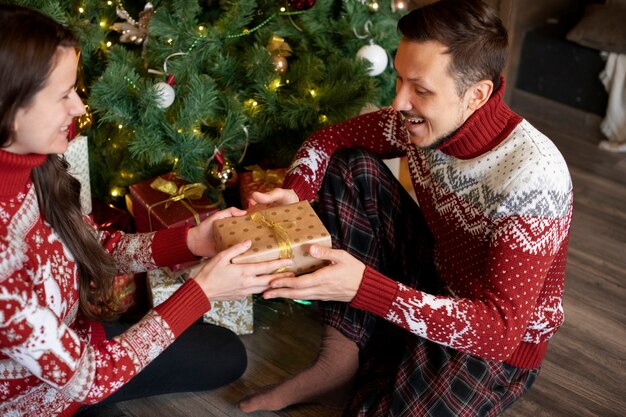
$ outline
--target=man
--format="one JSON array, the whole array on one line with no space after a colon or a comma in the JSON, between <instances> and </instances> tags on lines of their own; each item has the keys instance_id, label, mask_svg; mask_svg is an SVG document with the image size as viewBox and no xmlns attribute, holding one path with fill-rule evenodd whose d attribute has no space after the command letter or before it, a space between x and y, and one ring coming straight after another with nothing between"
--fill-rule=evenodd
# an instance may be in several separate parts
<instances>
[{"instance_id":1,"label":"man","mask_svg":"<svg viewBox=\"0 0 626 417\"><path fill-rule=\"evenodd\" d=\"M335 301L324 305L324 332L320 354L311 367L287 381L246 398L240 404L241 410L278 409L297 403L316 401L344 405L345 416L495 416L524 394L533 383L551 338L563 321L562 298L567 245L572 209L572 186L566 164L556 147L545 136L503 104L504 81L501 77L507 50L507 32L493 11L481 0L442 0L411 12L397 23L402 36L394 62L397 73L396 94L392 107L366 114L322 130L307 139L296 155L283 189L252 196L259 203L286 203L315 197L321 186L319 213L333 236L335 250L311 246L311 256L332 261L331 265L304 277L275 279L264 297L281 297ZM416 205L378 158L406 155L418 204Z\"/></svg>"}]
</instances>

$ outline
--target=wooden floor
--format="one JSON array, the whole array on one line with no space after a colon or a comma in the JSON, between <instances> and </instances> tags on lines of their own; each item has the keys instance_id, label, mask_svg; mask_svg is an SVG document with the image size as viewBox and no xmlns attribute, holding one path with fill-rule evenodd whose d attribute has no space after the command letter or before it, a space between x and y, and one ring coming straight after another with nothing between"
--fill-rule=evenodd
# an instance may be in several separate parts
<instances>
[{"instance_id":1,"label":"wooden floor","mask_svg":"<svg viewBox=\"0 0 626 417\"><path fill-rule=\"evenodd\" d=\"M626 154L612 154L598 149L597 144L602 138L597 126L600 119L521 92L515 92L511 106L548 136L553 139L567 160L574 183L575 204L568 260L565 302L566 321L552 341L540 375L530 392L503 414L507 417L626 417ZM127 415L139 417L212 416L253 416L326 417L337 416L337 412L318 406L296 406L280 412L241 413L235 405L245 394L263 386L281 381L306 366L314 358L319 342L319 326L315 309L290 302L258 300L255 305L255 333L242 338L248 350L249 366L244 376L233 384L211 392L168 395L122 403Z\"/></svg>"}]
</instances>

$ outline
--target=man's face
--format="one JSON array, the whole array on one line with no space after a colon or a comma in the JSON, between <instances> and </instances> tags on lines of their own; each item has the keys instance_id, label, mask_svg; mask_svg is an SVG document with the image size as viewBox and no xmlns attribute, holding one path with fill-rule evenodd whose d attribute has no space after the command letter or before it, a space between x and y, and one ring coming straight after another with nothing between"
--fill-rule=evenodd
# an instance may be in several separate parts
<instances>
[{"instance_id":1,"label":"man's face","mask_svg":"<svg viewBox=\"0 0 626 417\"><path fill-rule=\"evenodd\" d=\"M394 63L397 74L396 87L396 95L392 104L394 109L402 113L405 119L405 126L410 140L415 146L424 148L437 146L458 129L474 111L469 108L469 94L465 93L463 97L459 97L454 80L448 72L450 56L445 53L447 48L437 41L417 42L402 40L399 44Z\"/></svg>"}]
</instances>

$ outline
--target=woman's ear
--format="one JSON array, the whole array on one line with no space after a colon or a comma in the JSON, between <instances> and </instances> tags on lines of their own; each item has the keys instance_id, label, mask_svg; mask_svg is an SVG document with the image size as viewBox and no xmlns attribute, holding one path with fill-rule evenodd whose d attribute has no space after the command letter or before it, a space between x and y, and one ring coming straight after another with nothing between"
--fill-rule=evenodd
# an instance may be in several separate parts
<instances>
[{"instance_id":1,"label":"woman's ear","mask_svg":"<svg viewBox=\"0 0 626 417\"><path fill-rule=\"evenodd\" d=\"M494 86L492 80L481 80L471 86L469 91L470 95L469 99L468 106L472 111L475 111L482 107L489 99L493 91Z\"/></svg>"}]
</instances>

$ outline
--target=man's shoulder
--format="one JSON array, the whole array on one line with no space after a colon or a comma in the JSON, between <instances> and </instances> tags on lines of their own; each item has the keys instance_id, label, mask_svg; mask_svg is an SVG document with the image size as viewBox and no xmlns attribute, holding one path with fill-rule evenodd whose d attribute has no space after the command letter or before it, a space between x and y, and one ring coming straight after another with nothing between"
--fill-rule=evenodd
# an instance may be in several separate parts
<instances>
[{"instance_id":1,"label":"man's shoulder","mask_svg":"<svg viewBox=\"0 0 626 417\"><path fill-rule=\"evenodd\" d=\"M569 182L569 171L565 160L557 146L545 135L524 119L516 127L505 141L494 150L503 163L515 168L524 183L533 178L541 178L548 176Z\"/></svg>"}]
</instances>

